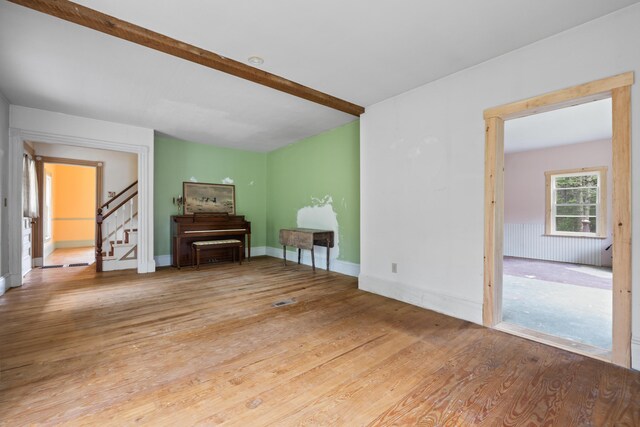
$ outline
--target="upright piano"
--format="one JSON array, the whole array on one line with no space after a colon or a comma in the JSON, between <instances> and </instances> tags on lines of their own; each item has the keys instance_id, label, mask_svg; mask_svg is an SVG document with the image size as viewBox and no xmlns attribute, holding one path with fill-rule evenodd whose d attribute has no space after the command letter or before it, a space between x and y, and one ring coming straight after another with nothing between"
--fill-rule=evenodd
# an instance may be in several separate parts
<instances>
[{"instance_id":1,"label":"upright piano","mask_svg":"<svg viewBox=\"0 0 640 427\"><path fill-rule=\"evenodd\" d=\"M193 242L198 241L225 239L237 239L243 242L247 250L247 257L250 258L251 238L251 223L245 220L244 216L238 215L230 215L226 213L197 213L190 215L181 215L171 216L171 246L172 266L178 267L193 265L194 261L191 254L191 246ZM221 251L218 255L212 251L212 256L218 259L229 258L228 251Z\"/></svg>"}]
</instances>

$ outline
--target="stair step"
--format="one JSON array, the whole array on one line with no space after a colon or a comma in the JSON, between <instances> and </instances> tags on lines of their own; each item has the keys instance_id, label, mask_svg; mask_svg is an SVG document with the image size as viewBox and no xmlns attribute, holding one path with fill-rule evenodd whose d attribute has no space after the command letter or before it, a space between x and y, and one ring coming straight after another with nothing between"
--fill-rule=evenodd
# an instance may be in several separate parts
<instances>
[{"instance_id":1,"label":"stair step","mask_svg":"<svg viewBox=\"0 0 640 427\"><path fill-rule=\"evenodd\" d=\"M111 245L115 248L116 247L120 248L121 247L126 247L130 248L138 245L134 244L135 243L118 243Z\"/></svg>"},{"instance_id":2,"label":"stair step","mask_svg":"<svg viewBox=\"0 0 640 427\"><path fill-rule=\"evenodd\" d=\"M105 260L103 258L103 271L108 271L129 269L133 269L137 268L137 259L120 260L113 258Z\"/></svg>"}]
</instances>

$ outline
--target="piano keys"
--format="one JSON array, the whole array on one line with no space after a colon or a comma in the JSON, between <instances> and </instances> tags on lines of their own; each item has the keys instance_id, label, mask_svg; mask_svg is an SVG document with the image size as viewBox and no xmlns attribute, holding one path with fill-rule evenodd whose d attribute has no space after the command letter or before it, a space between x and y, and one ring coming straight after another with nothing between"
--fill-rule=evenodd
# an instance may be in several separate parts
<instances>
[{"instance_id":1,"label":"piano keys","mask_svg":"<svg viewBox=\"0 0 640 427\"><path fill-rule=\"evenodd\" d=\"M200 241L221 239L237 239L242 241L247 249L247 258L251 257L251 223L241 215L230 215L226 213L197 213L190 215L181 215L171 216L171 250L172 266L179 268L183 266L190 266L195 264L195 260L192 259L191 248L193 242ZM213 249L211 255L218 259L222 259L230 257L228 251L222 250L217 253Z\"/></svg>"}]
</instances>

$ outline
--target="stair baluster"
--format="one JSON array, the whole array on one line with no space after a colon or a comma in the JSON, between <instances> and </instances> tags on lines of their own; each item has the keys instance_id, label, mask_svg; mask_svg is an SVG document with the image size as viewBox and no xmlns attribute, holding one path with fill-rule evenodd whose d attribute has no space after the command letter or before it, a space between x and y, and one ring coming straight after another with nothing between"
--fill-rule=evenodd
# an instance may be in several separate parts
<instances>
[{"instance_id":1,"label":"stair baluster","mask_svg":"<svg viewBox=\"0 0 640 427\"><path fill-rule=\"evenodd\" d=\"M103 258L102 251L102 225L103 221L102 208L98 208L96 216L96 271L101 273L102 269L102 262ZM108 236L108 230L107 233Z\"/></svg>"},{"instance_id":2,"label":"stair baluster","mask_svg":"<svg viewBox=\"0 0 640 427\"><path fill-rule=\"evenodd\" d=\"M118 228L119 230L118 223L118 212L120 209L118 208L115 212L114 217L115 215L115 226L114 243L112 246L113 248L113 245L117 245L118 241Z\"/></svg>"},{"instance_id":3,"label":"stair baluster","mask_svg":"<svg viewBox=\"0 0 640 427\"><path fill-rule=\"evenodd\" d=\"M109 226L109 222L107 222L105 223L106 231L106 235L107 245L109 249L107 251L107 255L110 255L110 239Z\"/></svg>"}]
</instances>

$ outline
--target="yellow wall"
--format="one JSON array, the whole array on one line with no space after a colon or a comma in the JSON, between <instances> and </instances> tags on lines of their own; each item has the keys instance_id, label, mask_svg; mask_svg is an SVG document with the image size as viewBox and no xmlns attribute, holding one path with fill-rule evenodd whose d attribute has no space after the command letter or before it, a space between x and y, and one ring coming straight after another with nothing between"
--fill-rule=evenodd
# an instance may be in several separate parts
<instances>
[{"instance_id":1,"label":"yellow wall","mask_svg":"<svg viewBox=\"0 0 640 427\"><path fill-rule=\"evenodd\" d=\"M45 164L45 173L51 173L52 177L53 239L55 243L67 241L91 241L95 239L95 217L96 201L95 197L96 185L96 169L92 167L56 164Z\"/></svg>"}]
</instances>

